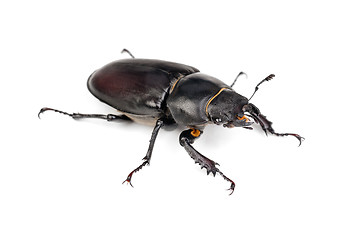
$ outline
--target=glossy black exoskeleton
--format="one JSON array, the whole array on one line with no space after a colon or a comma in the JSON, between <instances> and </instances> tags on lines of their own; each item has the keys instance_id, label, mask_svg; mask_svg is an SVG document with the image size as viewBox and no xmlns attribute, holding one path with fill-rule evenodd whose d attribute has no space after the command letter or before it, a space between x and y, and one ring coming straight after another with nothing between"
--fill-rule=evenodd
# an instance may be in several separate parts
<instances>
[{"instance_id":1,"label":"glossy black exoskeleton","mask_svg":"<svg viewBox=\"0 0 359 240\"><path fill-rule=\"evenodd\" d=\"M159 130L163 128L173 129L179 125L189 127L180 134L179 141L188 153L202 168L206 168L208 175L211 171L215 177L217 173L232 184L228 190L234 191L235 183L221 172L217 167L217 163L204 156L191 146L202 133L205 126L212 123L226 127L241 127L252 129L253 120L260 125L265 133L269 132L278 136L284 136L291 135L297 138L301 144L303 138L297 134L289 133L276 133L272 127L272 122L268 121L265 116L261 114L258 108L245 97L231 89L241 72L231 86L230 86L215 78L204 74L194 67L167 61L147 59L136 59L129 51L124 49L132 58L112 62L97 70L89 77L87 85L90 92L101 101L118 110L122 114L118 115L110 114L106 115L94 114L69 113L50 108L42 108L38 115L49 110L65 114L75 119L86 118L98 118L110 121L119 120L133 121L143 124L154 125L149 147L143 163L129 174L125 182L131 183L132 175L150 162L153 146ZM257 85L252 97L260 84L273 78L273 73Z\"/></svg>"}]
</instances>

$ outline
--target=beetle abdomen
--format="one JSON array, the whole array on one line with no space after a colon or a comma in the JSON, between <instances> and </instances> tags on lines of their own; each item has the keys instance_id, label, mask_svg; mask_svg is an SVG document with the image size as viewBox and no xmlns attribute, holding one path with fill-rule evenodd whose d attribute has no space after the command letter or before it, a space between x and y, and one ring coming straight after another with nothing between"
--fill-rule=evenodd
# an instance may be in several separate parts
<instances>
[{"instance_id":1,"label":"beetle abdomen","mask_svg":"<svg viewBox=\"0 0 359 240\"><path fill-rule=\"evenodd\" d=\"M187 75L198 71L197 69L189 66L160 60L138 59L126 59L116 61L106 65L93 73L88 80L88 87L91 93L100 100L120 111L124 113L128 113L132 115L146 115L159 119L166 109L165 99L167 97L170 86L175 82L178 77Z\"/></svg>"}]
</instances>

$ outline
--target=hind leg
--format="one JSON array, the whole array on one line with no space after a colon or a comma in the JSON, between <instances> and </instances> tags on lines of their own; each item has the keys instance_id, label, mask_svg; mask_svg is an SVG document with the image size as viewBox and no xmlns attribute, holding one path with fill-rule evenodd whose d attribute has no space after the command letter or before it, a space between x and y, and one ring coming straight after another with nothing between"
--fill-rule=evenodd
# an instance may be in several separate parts
<instances>
[{"instance_id":1,"label":"hind leg","mask_svg":"<svg viewBox=\"0 0 359 240\"><path fill-rule=\"evenodd\" d=\"M121 120L132 121L131 119L124 115L120 115L108 114L107 115L101 114L90 114L72 113L72 114L62 111L50 108L44 107L46 108L43 108L39 111L38 116L40 119L40 114L44 113L46 111L53 111L59 113L64 114L73 118L74 119L90 118L94 118L103 119L108 121Z\"/></svg>"}]
</instances>

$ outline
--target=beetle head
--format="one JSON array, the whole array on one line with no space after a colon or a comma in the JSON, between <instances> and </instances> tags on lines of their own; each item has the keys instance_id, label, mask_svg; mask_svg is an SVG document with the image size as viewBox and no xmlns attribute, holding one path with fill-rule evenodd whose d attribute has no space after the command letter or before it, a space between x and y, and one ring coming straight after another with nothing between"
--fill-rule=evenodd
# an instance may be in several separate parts
<instances>
[{"instance_id":1,"label":"beetle head","mask_svg":"<svg viewBox=\"0 0 359 240\"><path fill-rule=\"evenodd\" d=\"M231 128L234 127L248 127L254 123L248 119L244 114L244 106L248 105L248 99L229 89L225 89L216 96L211 99L208 104L208 109L207 113L210 118L212 122L218 125L222 124L225 127Z\"/></svg>"}]
</instances>

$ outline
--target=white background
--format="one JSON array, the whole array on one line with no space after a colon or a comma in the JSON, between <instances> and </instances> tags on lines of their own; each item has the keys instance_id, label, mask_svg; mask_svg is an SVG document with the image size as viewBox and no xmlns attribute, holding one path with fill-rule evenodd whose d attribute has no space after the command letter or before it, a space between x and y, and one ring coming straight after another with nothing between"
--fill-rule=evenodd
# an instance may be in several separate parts
<instances>
[{"instance_id":1,"label":"white background","mask_svg":"<svg viewBox=\"0 0 359 240\"><path fill-rule=\"evenodd\" d=\"M180 1L176 4L165 1L34 1L3 2L0 7L1 41L1 82L0 239L251 239L359 239L358 146L357 113L358 69L358 10L353 1L215 1ZM191 65L230 84L240 71L245 71L249 77L240 79L234 89L248 97L258 82L271 73L277 74L273 81L263 84L252 100L271 121L278 132L296 132L307 138L301 147L293 137L267 137L258 127L253 131L209 126L194 146L205 155L221 164L220 169L237 183L236 191L230 197L225 190L230 185L220 177L207 176L177 143L180 130L160 132L154 150L151 165L135 174L133 180L134 188L121 184L131 170L138 166L146 152L152 128L133 124L110 123L99 120L76 121L63 115L47 112L40 121L36 116L41 107L52 107L71 112L94 113L117 113L113 109L101 103L88 92L86 85L87 78L96 69L111 61L129 56L121 54L122 48L128 48L137 57L163 59Z\"/></svg>"}]
</instances>

